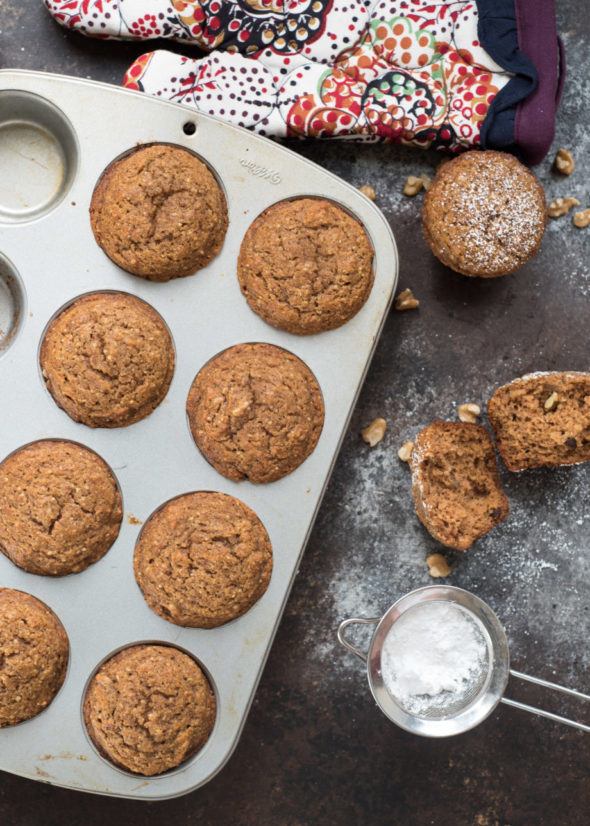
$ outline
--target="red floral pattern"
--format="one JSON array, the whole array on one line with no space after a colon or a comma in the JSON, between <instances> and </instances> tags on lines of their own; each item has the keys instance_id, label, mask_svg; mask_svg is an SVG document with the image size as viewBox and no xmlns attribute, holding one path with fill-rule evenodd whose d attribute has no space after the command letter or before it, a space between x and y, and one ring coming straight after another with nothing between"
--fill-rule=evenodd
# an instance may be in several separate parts
<instances>
[{"instance_id":1,"label":"red floral pattern","mask_svg":"<svg viewBox=\"0 0 590 826\"><path fill-rule=\"evenodd\" d=\"M477 38L477 6L474 0L378 0L367 7L361 0L44 0L52 15L63 25L94 36L141 39L164 37L193 41L207 50L219 50L198 61L161 51L141 56L128 70L123 85L196 107L200 110L265 134L284 136L343 137L445 147L452 151L479 144L481 127L493 100L510 78L482 48Z\"/></svg>"}]
</instances>

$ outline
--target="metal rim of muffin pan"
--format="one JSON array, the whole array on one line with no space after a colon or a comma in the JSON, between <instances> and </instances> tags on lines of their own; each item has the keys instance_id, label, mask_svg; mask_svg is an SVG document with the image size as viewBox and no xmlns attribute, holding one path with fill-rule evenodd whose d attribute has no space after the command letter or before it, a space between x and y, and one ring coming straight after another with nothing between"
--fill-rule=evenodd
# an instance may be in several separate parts
<instances>
[{"instance_id":1,"label":"metal rim of muffin pan","mask_svg":"<svg viewBox=\"0 0 590 826\"><path fill-rule=\"evenodd\" d=\"M379 209L351 185L278 144L175 104L91 81L34 72L2 70L0 74L0 165L15 164L8 184L0 181L0 309L12 315L15 329L0 348L0 397L5 401L0 439L0 459L36 439L68 439L94 450L112 469L122 492L124 515L119 536L108 552L83 572L62 577L46 577L25 573L0 554L0 586L24 590L46 603L63 623L71 644L67 678L51 705L37 718L0 730L0 769L69 788L134 799L159 800L182 795L204 784L224 766L238 741L336 457L393 297L398 273L397 250L391 229ZM209 465L192 440L185 413L186 398L197 372L214 356L237 343L258 341L278 345L302 359L319 382L325 405L324 428L314 452L294 471L279 481L261 485L227 480ZM214 629L183 628L164 620L148 608L133 576L133 552L143 522L169 499L198 490L220 491L239 498L257 514L268 532L273 549L273 573L267 591L245 615ZM158 284L130 275L111 262L93 240L88 211L93 189L108 164L137 145L158 142L179 145L201 157L221 182L228 201L229 227L221 252L206 268L190 276ZM236 270L238 251L246 229L260 213L277 201L308 196L329 199L362 221L375 250L373 287L365 306L340 329L300 337L271 327L251 311L239 287ZM96 291L128 292L147 302L165 320L174 341L177 364L167 396L146 419L122 428L92 428L73 422L54 402L43 383L38 364L38 345L50 319L77 296ZM121 771L97 754L83 727L81 711L86 684L99 666L120 649L147 641L180 647L200 663L214 688L218 706L213 732L205 746L185 763L161 776L146 777ZM14 155L14 135L41 149L54 190L29 180L40 158Z\"/></svg>"}]
</instances>

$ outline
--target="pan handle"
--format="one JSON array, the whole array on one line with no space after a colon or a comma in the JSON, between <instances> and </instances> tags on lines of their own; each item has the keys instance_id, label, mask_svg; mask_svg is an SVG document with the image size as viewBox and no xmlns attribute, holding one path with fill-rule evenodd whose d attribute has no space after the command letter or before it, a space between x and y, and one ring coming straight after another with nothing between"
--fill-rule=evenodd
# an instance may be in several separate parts
<instances>
[{"instance_id":1,"label":"pan handle","mask_svg":"<svg viewBox=\"0 0 590 826\"><path fill-rule=\"evenodd\" d=\"M586 732L590 732L590 726L578 721L573 720L533 706L510 699L502 697L501 702L505 704L546 718L578 729ZM569 695L581 701L590 701L590 695L585 694L576 690L563 686L529 675L510 669L510 676L559 692Z\"/></svg>"},{"instance_id":2,"label":"pan handle","mask_svg":"<svg viewBox=\"0 0 590 826\"><path fill-rule=\"evenodd\" d=\"M364 662L367 663L367 654L360 651L353 645L345 639L344 634L345 629L350 625L355 624L375 624L380 622L381 617L376 618L351 618L341 622L338 628L337 635L339 641L344 647L348 649Z\"/></svg>"}]
</instances>

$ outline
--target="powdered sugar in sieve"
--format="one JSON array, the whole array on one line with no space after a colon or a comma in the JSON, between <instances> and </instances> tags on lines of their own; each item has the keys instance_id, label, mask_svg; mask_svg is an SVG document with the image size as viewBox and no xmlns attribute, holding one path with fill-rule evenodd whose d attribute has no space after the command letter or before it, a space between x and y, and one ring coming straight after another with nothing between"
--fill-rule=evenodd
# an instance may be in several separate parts
<instances>
[{"instance_id":1,"label":"powdered sugar in sieve","mask_svg":"<svg viewBox=\"0 0 590 826\"><path fill-rule=\"evenodd\" d=\"M391 696L408 714L427 719L443 719L466 707L479 693L485 685L490 666L490 649L489 636L481 623L474 615L455 603L444 601L429 601L410 608L392 625L384 641L381 654L381 668L384 685Z\"/></svg>"}]
</instances>

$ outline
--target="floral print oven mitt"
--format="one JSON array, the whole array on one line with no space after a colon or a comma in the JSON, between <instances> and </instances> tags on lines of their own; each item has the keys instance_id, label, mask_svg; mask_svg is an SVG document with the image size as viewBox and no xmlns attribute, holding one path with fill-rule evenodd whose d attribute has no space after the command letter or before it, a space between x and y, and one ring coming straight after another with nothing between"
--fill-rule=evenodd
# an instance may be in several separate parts
<instances>
[{"instance_id":1,"label":"floral print oven mitt","mask_svg":"<svg viewBox=\"0 0 590 826\"><path fill-rule=\"evenodd\" d=\"M263 0L43 0L51 14L63 26L97 38L141 39L170 38L209 53L193 59L160 49L143 55L127 70L123 85L178 102L265 135L355 139L432 146L457 151L475 146L515 151L528 163L538 163L547 152L553 136L555 112L563 80L563 60L556 32L553 0Z\"/></svg>"}]
</instances>

